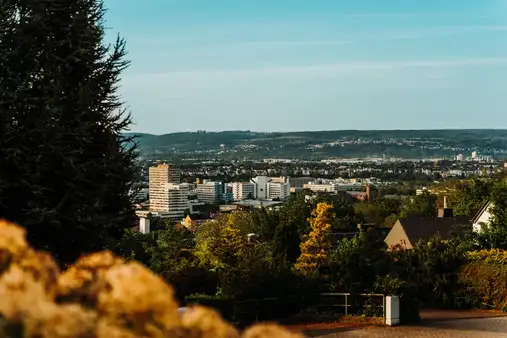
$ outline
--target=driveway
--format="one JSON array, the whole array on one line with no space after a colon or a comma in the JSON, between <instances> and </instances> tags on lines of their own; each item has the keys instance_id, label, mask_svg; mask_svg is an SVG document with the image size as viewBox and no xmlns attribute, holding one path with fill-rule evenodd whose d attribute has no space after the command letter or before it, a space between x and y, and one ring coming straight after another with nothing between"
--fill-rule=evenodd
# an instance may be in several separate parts
<instances>
[{"instance_id":1,"label":"driveway","mask_svg":"<svg viewBox=\"0 0 507 338\"><path fill-rule=\"evenodd\" d=\"M368 326L338 328L329 332L308 332L308 337L319 337L323 338L346 337L391 338L404 338L408 337L413 338L417 337L426 338L452 338L456 337L469 338L494 338L507 337L507 315L496 312L474 311L446 311L436 310L421 312L422 322L417 325L390 327Z\"/></svg>"}]
</instances>

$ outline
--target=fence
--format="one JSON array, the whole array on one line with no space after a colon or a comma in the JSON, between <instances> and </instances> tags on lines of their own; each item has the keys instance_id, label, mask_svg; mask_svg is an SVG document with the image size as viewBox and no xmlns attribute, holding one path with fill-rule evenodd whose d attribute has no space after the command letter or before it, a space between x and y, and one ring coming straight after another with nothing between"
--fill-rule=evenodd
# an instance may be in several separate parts
<instances>
[{"instance_id":1,"label":"fence","mask_svg":"<svg viewBox=\"0 0 507 338\"><path fill-rule=\"evenodd\" d=\"M369 293L363 294L339 293L321 293L316 296L317 298L312 301L313 305L312 308L319 313L325 313L333 315L377 317L385 318L385 295Z\"/></svg>"},{"instance_id":2,"label":"fence","mask_svg":"<svg viewBox=\"0 0 507 338\"><path fill-rule=\"evenodd\" d=\"M262 320L280 319L280 315L286 317L303 313L310 313L314 315L329 316L333 317L342 316L352 316L379 317L385 319L385 296L381 294L362 294L340 293L321 293L311 296L303 297L297 296L278 298L267 298L241 301L233 302L231 314L232 316L231 320L238 322L250 322Z\"/></svg>"}]
</instances>

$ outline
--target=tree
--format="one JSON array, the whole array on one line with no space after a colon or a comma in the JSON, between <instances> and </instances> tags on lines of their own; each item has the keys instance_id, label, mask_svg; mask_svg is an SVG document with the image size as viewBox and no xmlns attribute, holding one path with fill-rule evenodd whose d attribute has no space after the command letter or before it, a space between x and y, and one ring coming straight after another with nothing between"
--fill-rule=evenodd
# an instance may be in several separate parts
<instances>
[{"instance_id":1,"label":"tree","mask_svg":"<svg viewBox=\"0 0 507 338\"><path fill-rule=\"evenodd\" d=\"M300 255L300 246L301 240L308 231L308 219L311 215L312 210L310 205L305 201L305 192L300 192L290 197L278 212L278 225L275 227L273 241L273 249L274 255L286 262L286 264L294 263Z\"/></svg>"},{"instance_id":2,"label":"tree","mask_svg":"<svg viewBox=\"0 0 507 338\"><path fill-rule=\"evenodd\" d=\"M372 230L366 232L362 232L351 239L344 238L331 253L329 284L331 290L336 290L346 292L358 292L371 291L377 276L385 275L388 271L389 267L389 262L384 241Z\"/></svg>"},{"instance_id":3,"label":"tree","mask_svg":"<svg viewBox=\"0 0 507 338\"><path fill-rule=\"evenodd\" d=\"M104 7L100 0L59 0L37 1L13 0L2 3L0 11L0 215L24 226L28 231L28 239L35 247L49 251L62 263L70 262L83 253L103 249L110 238L121 238L124 227L131 227L135 221L133 202L128 192L137 174L136 161L136 146L134 139L123 135L131 120L116 92L121 73L129 64L123 59L126 53L124 40L118 38L112 46L104 45Z\"/></svg>"},{"instance_id":4,"label":"tree","mask_svg":"<svg viewBox=\"0 0 507 338\"><path fill-rule=\"evenodd\" d=\"M452 205L454 214L456 215L471 216L478 212L479 210L486 201L491 193L492 185L490 180L473 178L470 180L461 182L457 182Z\"/></svg>"},{"instance_id":5,"label":"tree","mask_svg":"<svg viewBox=\"0 0 507 338\"><path fill-rule=\"evenodd\" d=\"M436 216L436 208L437 196L428 192L424 192L423 194L416 196L406 204L403 206L400 214L401 218L405 218L413 216L420 217L432 217Z\"/></svg>"},{"instance_id":6,"label":"tree","mask_svg":"<svg viewBox=\"0 0 507 338\"><path fill-rule=\"evenodd\" d=\"M332 205L327 203L318 203L312 214L313 217L309 219L310 227L310 233L306 236L305 241L301 243L301 254L295 265L295 269L304 275L311 275L316 273L318 269L328 262L329 254L331 247L331 224L335 216L330 210L332 209Z\"/></svg>"},{"instance_id":7,"label":"tree","mask_svg":"<svg viewBox=\"0 0 507 338\"><path fill-rule=\"evenodd\" d=\"M491 192L490 199L492 203L492 208L491 213L492 217L491 221L491 225L497 227L507 228L507 184L503 181L498 181L494 186Z\"/></svg>"}]
</instances>

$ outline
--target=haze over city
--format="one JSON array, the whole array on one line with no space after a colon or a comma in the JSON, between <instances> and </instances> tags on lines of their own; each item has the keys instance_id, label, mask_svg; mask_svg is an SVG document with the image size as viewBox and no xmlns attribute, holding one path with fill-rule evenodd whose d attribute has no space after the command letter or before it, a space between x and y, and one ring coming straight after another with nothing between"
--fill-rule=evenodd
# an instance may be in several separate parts
<instances>
[{"instance_id":1,"label":"haze over city","mask_svg":"<svg viewBox=\"0 0 507 338\"><path fill-rule=\"evenodd\" d=\"M107 24L112 38L118 31L127 41L131 68L123 75L122 92L133 113L136 132L163 133L180 131L248 129L259 131L276 131L342 129L506 128L505 113L507 78L507 2L498 0L431 1L379 0L345 1L328 0L318 1L242 1L152 0L147 7L143 2L108 0Z\"/></svg>"}]
</instances>

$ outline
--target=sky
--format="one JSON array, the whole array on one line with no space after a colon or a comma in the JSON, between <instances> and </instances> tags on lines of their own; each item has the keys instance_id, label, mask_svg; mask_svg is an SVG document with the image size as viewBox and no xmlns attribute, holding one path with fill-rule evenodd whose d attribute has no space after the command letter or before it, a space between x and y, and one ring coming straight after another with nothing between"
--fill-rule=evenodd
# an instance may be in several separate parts
<instances>
[{"instance_id":1,"label":"sky","mask_svg":"<svg viewBox=\"0 0 507 338\"><path fill-rule=\"evenodd\" d=\"M134 119L133 131L157 134L201 130L216 131L227 130L280 131L363 129L507 128L507 0L215 0L105 0L108 39L119 35L126 39L131 66L123 75L120 92Z\"/></svg>"}]
</instances>

